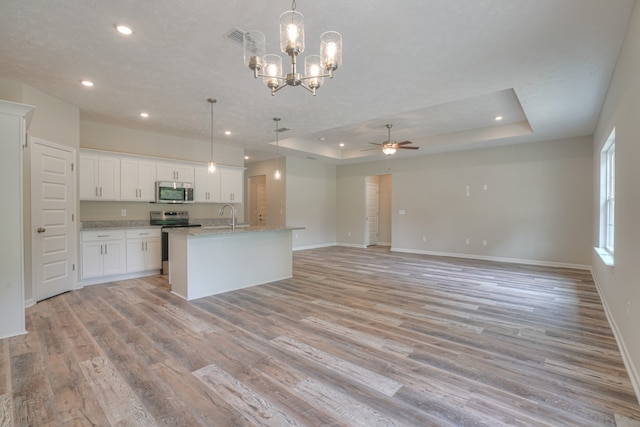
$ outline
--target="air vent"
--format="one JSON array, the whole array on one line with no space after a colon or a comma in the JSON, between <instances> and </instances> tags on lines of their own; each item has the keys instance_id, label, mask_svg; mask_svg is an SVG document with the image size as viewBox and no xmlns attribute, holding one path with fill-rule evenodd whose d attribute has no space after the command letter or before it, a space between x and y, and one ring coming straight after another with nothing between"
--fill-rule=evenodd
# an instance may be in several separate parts
<instances>
[{"instance_id":1,"label":"air vent","mask_svg":"<svg viewBox=\"0 0 640 427\"><path fill-rule=\"evenodd\" d=\"M234 27L223 36L235 43L242 45L243 43L243 38L245 31L238 28L238 27Z\"/></svg>"},{"instance_id":2,"label":"air vent","mask_svg":"<svg viewBox=\"0 0 640 427\"><path fill-rule=\"evenodd\" d=\"M314 157L308 156L305 157L308 159L313 160L318 160Z\"/></svg>"}]
</instances>

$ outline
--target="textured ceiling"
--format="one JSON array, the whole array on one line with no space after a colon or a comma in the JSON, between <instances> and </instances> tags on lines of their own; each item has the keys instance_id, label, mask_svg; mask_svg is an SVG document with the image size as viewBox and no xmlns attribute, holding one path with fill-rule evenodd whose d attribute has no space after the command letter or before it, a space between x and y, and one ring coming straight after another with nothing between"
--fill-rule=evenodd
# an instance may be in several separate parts
<instances>
[{"instance_id":1,"label":"textured ceiling","mask_svg":"<svg viewBox=\"0 0 640 427\"><path fill-rule=\"evenodd\" d=\"M242 46L224 36L234 27L265 32L269 53L278 53L278 16L292 6L288 1L240 0L165 0L147 1L115 0L3 0L0 6L0 77L25 83L81 108L81 119L210 141L209 96L219 99L214 108L214 130L217 143L242 146L253 161L274 156L274 117L281 117L280 126L291 130L280 134L281 153L323 159L336 164L370 160L384 156L367 143L387 140L386 123L392 123L392 140L411 140L421 150L404 150L395 155L423 155L429 152L591 135L618 55L634 0L483 0L359 1L351 0L297 1L297 10L305 15L306 49L302 56L319 53L319 34L330 29L343 33L344 63L332 80L327 79L315 97L302 88L286 87L274 97L243 63ZM124 38L113 29L115 23L126 23L134 29L134 35ZM78 83L85 78L96 82L89 90ZM149 111L149 119L140 119L140 111ZM505 116L501 123L494 120L496 115ZM281 54L285 71L288 58Z\"/></svg>"}]
</instances>

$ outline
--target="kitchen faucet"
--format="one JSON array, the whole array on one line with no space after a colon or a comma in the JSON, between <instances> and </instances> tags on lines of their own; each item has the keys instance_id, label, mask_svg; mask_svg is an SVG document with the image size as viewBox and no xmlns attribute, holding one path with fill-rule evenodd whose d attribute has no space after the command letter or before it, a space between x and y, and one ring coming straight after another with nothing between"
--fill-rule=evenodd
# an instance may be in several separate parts
<instances>
[{"instance_id":1,"label":"kitchen faucet","mask_svg":"<svg viewBox=\"0 0 640 427\"><path fill-rule=\"evenodd\" d=\"M231 221L232 231L235 231L236 227L236 211L234 207L230 204L226 204L222 206L222 207L219 211L220 216L224 215L224 209L228 206L231 210L232 218L231 216Z\"/></svg>"}]
</instances>

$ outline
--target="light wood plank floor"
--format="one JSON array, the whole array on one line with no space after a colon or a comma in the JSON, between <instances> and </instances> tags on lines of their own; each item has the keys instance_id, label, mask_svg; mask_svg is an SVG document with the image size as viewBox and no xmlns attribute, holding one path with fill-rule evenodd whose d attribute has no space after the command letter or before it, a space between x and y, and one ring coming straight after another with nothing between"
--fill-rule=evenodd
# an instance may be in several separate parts
<instances>
[{"instance_id":1,"label":"light wood plank floor","mask_svg":"<svg viewBox=\"0 0 640 427\"><path fill-rule=\"evenodd\" d=\"M294 278L189 302L168 293L170 287L162 276L91 286L46 300L27 310L28 335L0 340L0 426L114 426L118 425L217 426L610 426L640 426L640 408L589 272L392 253L386 248L361 249L333 247L294 253Z\"/></svg>"}]
</instances>

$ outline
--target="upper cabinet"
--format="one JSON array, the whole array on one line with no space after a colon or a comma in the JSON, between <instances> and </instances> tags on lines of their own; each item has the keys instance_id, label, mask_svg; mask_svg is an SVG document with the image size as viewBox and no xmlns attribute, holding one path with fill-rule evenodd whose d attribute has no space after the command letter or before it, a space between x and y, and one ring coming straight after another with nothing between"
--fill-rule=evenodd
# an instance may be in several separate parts
<instances>
[{"instance_id":1,"label":"upper cabinet","mask_svg":"<svg viewBox=\"0 0 640 427\"><path fill-rule=\"evenodd\" d=\"M135 155L112 153L89 149L80 149L79 183L81 200L111 200L149 202L155 202L155 181L169 181L188 182L194 184L194 202L199 203L243 203L244 168L240 167L219 165L213 174L208 173L207 167L200 163L180 161L173 161L165 159Z\"/></svg>"},{"instance_id":2,"label":"upper cabinet","mask_svg":"<svg viewBox=\"0 0 640 427\"><path fill-rule=\"evenodd\" d=\"M218 170L214 173L209 173L207 166L195 166L194 197L194 201L197 203L216 203L220 202L220 174Z\"/></svg>"},{"instance_id":3,"label":"upper cabinet","mask_svg":"<svg viewBox=\"0 0 640 427\"><path fill-rule=\"evenodd\" d=\"M129 157L121 157L121 200L126 201L143 201L150 202L155 200L156 162L145 158Z\"/></svg>"},{"instance_id":4,"label":"upper cabinet","mask_svg":"<svg viewBox=\"0 0 640 427\"><path fill-rule=\"evenodd\" d=\"M80 199L85 200L120 200L120 156L105 153L89 152L81 152L80 156L79 173Z\"/></svg>"},{"instance_id":5,"label":"upper cabinet","mask_svg":"<svg viewBox=\"0 0 640 427\"><path fill-rule=\"evenodd\" d=\"M220 203L243 203L243 182L244 168L231 167L225 166L221 166L218 168L220 175Z\"/></svg>"},{"instance_id":6,"label":"upper cabinet","mask_svg":"<svg viewBox=\"0 0 640 427\"><path fill-rule=\"evenodd\" d=\"M180 162L162 161L157 161L157 181L176 181L194 183L194 165Z\"/></svg>"}]
</instances>

